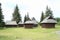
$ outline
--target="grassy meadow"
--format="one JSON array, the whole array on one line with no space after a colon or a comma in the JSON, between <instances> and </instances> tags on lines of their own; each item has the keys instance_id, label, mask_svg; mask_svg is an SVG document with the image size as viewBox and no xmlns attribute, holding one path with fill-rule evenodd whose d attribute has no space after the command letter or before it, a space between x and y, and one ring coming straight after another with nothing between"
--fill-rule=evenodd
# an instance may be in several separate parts
<instances>
[{"instance_id":1,"label":"grassy meadow","mask_svg":"<svg viewBox=\"0 0 60 40\"><path fill-rule=\"evenodd\" d=\"M30 29L26 29L22 27L18 27L20 28L16 27L18 28L8 28L0 29L0 40L60 40L60 34L55 34L57 33L55 32L60 30L60 25L56 25L56 28L52 28L48 29L42 28L39 26L36 28Z\"/></svg>"}]
</instances>

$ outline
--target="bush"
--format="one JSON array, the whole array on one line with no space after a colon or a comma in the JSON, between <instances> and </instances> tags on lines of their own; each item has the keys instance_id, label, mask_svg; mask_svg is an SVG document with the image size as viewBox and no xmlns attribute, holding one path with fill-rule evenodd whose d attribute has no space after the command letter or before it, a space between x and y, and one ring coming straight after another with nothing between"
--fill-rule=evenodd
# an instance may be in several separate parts
<instances>
[{"instance_id":1,"label":"bush","mask_svg":"<svg viewBox=\"0 0 60 40\"><path fill-rule=\"evenodd\" d=\"M58 24L59 25L60 25L60 21L56 23Z\"/></svg>"}]
</instances>

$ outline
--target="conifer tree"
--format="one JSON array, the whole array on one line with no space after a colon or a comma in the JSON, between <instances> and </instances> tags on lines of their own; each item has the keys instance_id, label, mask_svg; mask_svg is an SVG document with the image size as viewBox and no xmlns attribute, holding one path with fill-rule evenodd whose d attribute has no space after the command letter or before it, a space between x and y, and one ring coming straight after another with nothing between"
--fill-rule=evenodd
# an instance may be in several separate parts
<instances>
[{"instance_id":1,"label":"conifer tree","mask_svg":"<svg viewBox=\"0 0 60 40\"><path fill-rule=\"evenodd\" d=\"M3 20L4 18L3 13L2 15L1 3L0 4L0 27L3 27L5 24Z\"/></svg>"},{"instance_id":2,"label":"conifer tree","mask_svg":"<svg viewBox=\"0 0 60 40\"><path fill-rule=\"evenodd\" d=\"M31 20L29 16L29 15L28 11L26 16L27 18L26 17L27 22L29 20Z\"/></svg>"},{"instance_id":3,"label":"conifer tree","mask_svg":"<svg viewBox=\"0 0 60 40\"><path fill-rule=\"evenodd\" d=\"M25 22L31 20L29 16L28 11L26 16L25 14L24 21Z\"/></svg>"},{"instance_id":4,"label":"conifer tree","mask_svg":"<svg viewBox=\"0 0 60 40\"><path fill-rule=\"evenodd\" d=\"M44 13L42 11L40 22L43 21L44 17Z\"/></svg>"},{"instance_id":5,"label":"conifer tree","mask_svg":"<svg viewBox=\"0 0 60 40\"><path fill-rule=\"evenodd\" d=\"M24 24L26 21L26 14L24 18Z\"/></svg>"},{"instance_id":6,"label":"conifer tree","mask_svg":"<svg viewBox=\"0 0 60 40\"><path fill-rule=\"evenodd\" d=\"M48 5L46 8L45 17L49 16L49 15L53 17L52 11L49 7L48 9Z\"/></svg>"},{"instance_id":7,"label":"conifer tree","mask_svg":"<svg viewBox=\"0 0 60 40\"><path fill-rule=\"evenodd\" d=\"M19 21L21 21L21 13L20 15L19 11L17 4L13 14L13 19L12 20L17 22L18 25Z\"/></svg>"}]
</instances>

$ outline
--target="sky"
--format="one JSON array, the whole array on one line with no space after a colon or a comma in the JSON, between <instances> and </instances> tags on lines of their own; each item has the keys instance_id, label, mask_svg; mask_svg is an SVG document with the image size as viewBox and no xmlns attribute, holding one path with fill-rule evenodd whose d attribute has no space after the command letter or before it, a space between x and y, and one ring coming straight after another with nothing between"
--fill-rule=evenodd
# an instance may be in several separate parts
<instances>
[{"instance_id":1,"label":"sky","mask_svg":"<svg viewBox=\"0 0 60 40\"><path fill-rule=\"evenodd\" d=\"M4 21L10 21L12 19L12 15L14 11L16 5L18 5L19 9L19 13L20 13L23 21L25 14L27 14L28 11L30 18L35 17L37 21L39 21L41 16L41 14L42 10L45 14L46 7L48 4L49 9L50 7L53 12L54 17L60 17L60 0L0 0L1 5L2 4L1 8L2 6L2 10L4 17Z\"/></svg>"}]
</instances>

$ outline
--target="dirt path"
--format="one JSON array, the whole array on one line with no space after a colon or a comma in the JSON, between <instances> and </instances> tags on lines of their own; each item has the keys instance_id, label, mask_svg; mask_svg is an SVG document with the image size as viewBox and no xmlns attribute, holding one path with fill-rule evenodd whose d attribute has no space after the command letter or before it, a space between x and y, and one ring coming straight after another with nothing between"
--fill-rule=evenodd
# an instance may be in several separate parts
<instances>
[{"instance_id":1,"label":"dirt path","mask_svg":"<svg viewBox=\"0 0 60 40\"><path fill-rule=\"evenodd\" d=\"M58 31L54 32L59 35L60 35L60 30Z\"/></svg>"}]
</instances>

